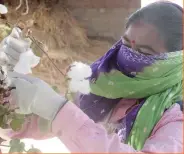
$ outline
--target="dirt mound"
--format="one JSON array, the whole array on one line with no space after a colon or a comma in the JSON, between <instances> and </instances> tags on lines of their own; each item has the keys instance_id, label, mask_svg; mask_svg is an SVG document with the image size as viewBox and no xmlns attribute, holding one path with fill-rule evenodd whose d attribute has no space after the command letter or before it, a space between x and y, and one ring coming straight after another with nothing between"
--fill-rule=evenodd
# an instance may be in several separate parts
<instances>
[{"instance_id":1,"label":"dirt mound","mask_svg":"<svg viewBox=\"0 0 184 154\"><path fill-rule=\"evenodd\" d=\"M80 27L79 23L71 16L70 11L65 7L64 1L52 2L54 1L39 0L29 1L29 13L26 15L20 15L24 10L24 4L21 9L17 11L15 9L18 4L19 0L11 0L8 6L9 12L7 15L7 20L10 22L15 24L18 21L26 21L30 19L34 20L34 24L31 29L35 38L39 41L47 45L49 50L48 51L49 56L59 69L64 72L66 68L70 64L74 61L80 61L88 63L91 63L105 53L111 45L110 43L103 41L89 40L86 35L86 31ZM57 86L62 94L65 90L64 77L54 68L52 64L47 57L43 56L40 63L33 71L34 75L41 78L47 82L52 85Z\"/></svg>"}]
</instances>

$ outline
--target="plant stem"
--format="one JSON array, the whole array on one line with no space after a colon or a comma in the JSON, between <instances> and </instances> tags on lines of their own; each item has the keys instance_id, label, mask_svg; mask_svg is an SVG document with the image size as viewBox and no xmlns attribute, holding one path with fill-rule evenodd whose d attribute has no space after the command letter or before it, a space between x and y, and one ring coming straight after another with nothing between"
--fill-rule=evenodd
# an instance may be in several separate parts
<instances>
[{"instance_id":1,"label":"plant stem","mask_svg":"<svg viewBox=\"0 0 184 154\"><path fill-rule=\"evenodd\" d=\"M41 51L46 55L49 60L53 65L55 68L56 69L60 72L61 75L65 77L65 75L57 66L56 64L55 66L55 64L52 60L47 53L47 52L44 51L36 42L35 38L33 36L31 37L30 35L29 37L33 42L34 43L38 46L38 49L39 47Z\"/></svg>"},{"instance_id":2,"label":"plant stem","mask_svg":"<svg viewBox=\"0 0 184 154\"><path fill-rule=\"evenodd\" d=\"M9 147L11 146L7 145L0 144L0 146L5 147Z\"/></svg>"}]
</instances>

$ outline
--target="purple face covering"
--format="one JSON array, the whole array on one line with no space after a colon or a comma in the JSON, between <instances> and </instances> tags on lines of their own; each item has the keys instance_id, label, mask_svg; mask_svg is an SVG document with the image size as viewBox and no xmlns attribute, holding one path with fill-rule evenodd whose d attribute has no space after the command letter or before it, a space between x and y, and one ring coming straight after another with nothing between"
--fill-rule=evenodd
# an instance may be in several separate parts
<instances>
[{"instance_id":1,"label":"purple face covering","mask_svg":"<svg viewBox=\"0 0 184 154\"><path fill-rule=\"evenodd\" d=\"M135 73L140 72L144 69L143 68L152 64L156 61L155 60L163 59L167 58L165 56L167 55L163 54L157 55L152 55L148 56L141 54L124 45L121 40L114 45L113 46L106 54L91 65L92 72L91 80L97 79L98 76L100 72L108 73L109 72L113 69L115 69L130 77L134 77L135 75Z\"/></svg>"}]
</instances>

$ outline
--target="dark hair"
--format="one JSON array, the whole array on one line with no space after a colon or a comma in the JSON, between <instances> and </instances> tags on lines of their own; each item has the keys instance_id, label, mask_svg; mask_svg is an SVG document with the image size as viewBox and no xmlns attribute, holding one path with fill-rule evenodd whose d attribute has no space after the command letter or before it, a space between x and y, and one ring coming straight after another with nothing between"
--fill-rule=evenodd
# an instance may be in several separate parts
<instances>
[{"instance_id":1,"label":"dark hair","mask_svg":"<svg viewBox=\"0 0 184 154\"><path fill-rule=\"evenodd\" d=\"M176 51L184 49L183 48L183 43L182 45L183 39L182 41L183 35L183 24L182 22L183 8L178 5L177 4L165 1L161 1L163 2L156 2L148 5L138 10L129 17L127 23L126 22L126 27L127 29L130 25L135 23L139 21L144 21L142 22L148 23L153 25L157 28L161 38L164 40L166 48L167 48L168 52Z\"/></svg>"}]
</instances>

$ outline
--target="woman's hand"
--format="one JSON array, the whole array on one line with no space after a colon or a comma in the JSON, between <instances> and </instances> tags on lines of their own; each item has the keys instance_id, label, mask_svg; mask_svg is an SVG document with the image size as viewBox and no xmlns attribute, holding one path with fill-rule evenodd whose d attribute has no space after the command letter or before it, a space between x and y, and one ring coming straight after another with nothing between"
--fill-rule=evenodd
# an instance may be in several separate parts
<instances>
[{"instance_id":1,"label":"woman's hand","mask_svg":"<svg viewBox=\"0 0 184 154\"><path fill-rule=\"evenodd\" d=\"M23 75L13 72L9 72L8 75L11 78L12 82L12 86L15 86L16 88L17 89L13 90L11 95L14 100L19 108L20 112L24 114L28 114L33 113L39 116L48 120L53 120L58 112L61 108L67 101L68 100L61 96L52 89L48 84L41 80L40 79L25 75Z\"/></svg>"},{"instance_id":2,"label":"woman's hand","mask_svg":"<svg viewBox=\"0 0 184 154\"><path fill-rule=\"evenodd\" d=\"M0 44L0 52L4 52L7 58L8 62L10 65L11 69L13 69L19 60L20 54L24 52L28 51L29 48L30 50L31 42L30 40L22 39L21 36L22 31L18 28L17 27L12 30L11 34L4 39L3 40Z\"/></svg>"}]
</instances>

